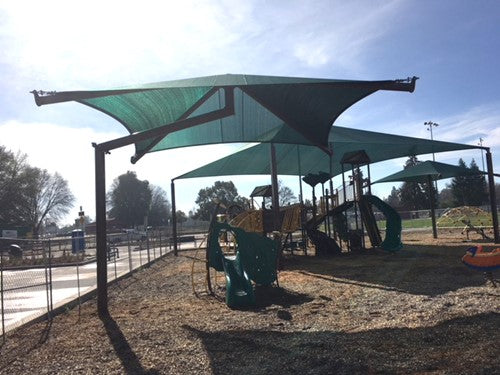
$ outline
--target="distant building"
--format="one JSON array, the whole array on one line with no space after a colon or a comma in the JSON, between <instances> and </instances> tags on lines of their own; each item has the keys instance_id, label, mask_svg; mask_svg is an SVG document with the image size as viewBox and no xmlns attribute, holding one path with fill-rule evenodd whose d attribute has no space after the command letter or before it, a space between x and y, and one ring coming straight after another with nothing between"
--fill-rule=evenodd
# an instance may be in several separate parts
<instances>
[{"instance_id":1,"label":"distant building","mask_svg":"<svg viewBox=\"0 0 500 375\"><path fill-rule=\"evenodd\" d=\"M122 231L123 225L115 218L110 218L106 220L106 225L107 233L111 233L120 232ZM85 225L85 234L87 235L96 234L96 222L92 222Z\"/></svg>"}]
</instances>

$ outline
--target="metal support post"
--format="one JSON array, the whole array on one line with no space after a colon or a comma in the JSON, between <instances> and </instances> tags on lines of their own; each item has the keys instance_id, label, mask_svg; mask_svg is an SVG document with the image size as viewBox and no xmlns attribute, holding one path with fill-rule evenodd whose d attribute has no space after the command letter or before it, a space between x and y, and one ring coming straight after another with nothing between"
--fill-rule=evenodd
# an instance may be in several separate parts
<instances>
[{"instance_id":1,"label":"metal support post","mask_svg":"<svg viewBox=\"0 0 500 375\"><path fill-rule=\"evenodd\" d=\"M96 199L96 247L97 269L97 298L98 312L99 316L104 317L109 316L108 304L107 281L106 226L106 199L105 176L105 151L95 147L95 177Z\"/></svg>"},{"instance_id":2,"label":"metal support post","mask_svg":"<svg viewBox=\"0 0 500 375\"><path fill-rule=\"evenodd\" d=\"M276 154L275 147L273 143L270 144L271 174L272 194L272 200L273 222L273 230L277 231L280 229L279 216L280 215L279 210L279 189L277 177L277 173Z\"/></svg>"},{"instance_id":3,"label":"metal support post","mask_svg":"<svg viewBox=\"0 0 500 375\"><path fill-rule=\"evenodd\" d=\"M492 156L489 148L486 148L486 158L488 174L488 178L490 198L491 211L494 236L494 243L500 243L500 239L498 225L498 218L496 197L495 190L495 186L493 169Z\"/></svg>"},{"instance_id":4,"label":"metal support post","mask_svg":"<svg viewBox=\"0 0 500 375\"><path fill-rule=\"evenodd\" d=\"M431 175L427 175L427 179L429 190L429 197L431 213L432 226L433 234L433 238L437 239L438 238L437 233L436 219L435 215L434 196L434 192L432 180Z\"/></svg>"},{"instance_id":5,"label":"metal support post","mask_svg":"<svg viewBox=\"0 0 500 375\"><path fill-rule=\"evenodd\" d=\"M172 209L172 232L174 247L174 254L176 257L178 253L177 234L177 226L176 213L175 192L175 187L174 180L172 180L171 183L171 189Z\"/></svg>"}]
</instances>

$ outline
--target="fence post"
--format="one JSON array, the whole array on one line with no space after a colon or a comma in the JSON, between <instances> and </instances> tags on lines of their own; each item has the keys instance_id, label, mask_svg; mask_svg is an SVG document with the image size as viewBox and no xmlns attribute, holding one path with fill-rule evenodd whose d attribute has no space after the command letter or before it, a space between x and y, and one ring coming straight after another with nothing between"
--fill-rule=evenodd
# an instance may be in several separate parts
<instances>
[{"instance_id":1,"label":"fence post","mask_svg":"<svg viewBox=\"0 0 500 375\"><path fill-rule=\"evenodd\" d=\"M153 239L152 244L153 242L153 259L156 259L156 236L153 234L156 232L152 231L153 235Z\"/></svg>"},{"instance_id":2,"label":"fence post","mask_svg":"<svg viewBox=\"0 0 500 375\"><path fill-rule=\"evenodd\" d=\"M159 231L159 237L160 253L160 257L162 257L162 243L161 228Z\"/></svg>"},{"instance_id":3,"label":"fence post","mask_svg":"<svg viewBox=\"0 0 500 375\"><path fill-rule=\"evenodd\" d=\"M133 271L132 270L133 265L132 262L132 257L130 241L130 232L127 232L127 243L128 247L129 263L129 272Z\"/></svg>"},{"instance_id":4,"label":"fence post","mask_svg":"<svg viewBox=\"0 0 500 375\"><path fill-rule=\"evenodd\" d=\"M150 252L149 237L149 233L146 227L146 239L147 255L147 259L149 264L151 260L150 256Z\"/></svg>"},{"instance_id":5,"label":"fence post","mask_svg":"<svg viewBox=\"0 0 500 375\"><path fill-rule=\"evenodd\" d=\"M114 265L115 281L117 278L117 261L118 253L115 253L114 260ZM116 250L117 252L119 251L117 250Z\"/></svg>"},{"instance_id":6,"label":"fence post","mask_svg":"<svg viewBox=\"0 0 500 375\"><path fill-rule=\"evenodd\" d=\"M0 292L2 316L1 315L2 323L2 338L4 344L5 342L5 323L4 302L4 293L3 272L3 252L1 252L0 255Z\"/></svg>"},{"instance_id":7,"label":"fence post","mask_svg":"<svg viewBox=\"0 0 500 375\"><path fill-rule=\"evenodd\" d=\"M50 309L52 313L53 307L53 297L52 278L52 264L51 259L52 261L51 245L51 241L49 238L48 242L48 246L49 250L48 249L49 255L49 275L50 289L49 287L50 293Z\"/></svg>"},{"instance_id":8,"label":"fence post","mask_svg":"<svg viewBox=\"0 0 500 375\"><path fill-rule=\"evenodd\" d=\"M77 256L76 268L77 276L77 285L78 299L79 317L81 316L81 297L80 286L79 269L79 265L80 261Z\"/></svg>"},{"instance_id":9,"label":"fence post","mask_svg":"<svg viewBox=\"0 0 500 375\"><path fill-rule=\"evenodd\" d=\"M47 318L50 322L51 319L50 308L50 294L49 287L50 289L49 283L48 266L48 262L45 249L45 246L43 246L43 240L42 242L42 255L45 261L44 263L45 265L45 282L46 288L47 308ZM34 253L33 249L31 253Z\"/></svg>"}]
</instances>

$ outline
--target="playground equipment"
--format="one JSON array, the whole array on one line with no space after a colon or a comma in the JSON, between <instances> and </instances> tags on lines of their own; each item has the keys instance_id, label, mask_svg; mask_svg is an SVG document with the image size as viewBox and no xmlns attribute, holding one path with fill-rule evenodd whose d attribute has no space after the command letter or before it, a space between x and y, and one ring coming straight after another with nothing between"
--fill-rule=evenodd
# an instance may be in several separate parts
<instances>
[{"instance_id":1,"label":"playground equipment","mask_svg":"<svg viewBox=\"0 0 500 375\"><path fill-rule=\"evenodd\" d=\"M448 210L441 216L437 222L438 226L459 226L463 224L465 225L460 233L466 235L467 240L469 240L469 233L474 232L480 235L484 240L493 240L486 234L485 230L492 227L490 214L480 208L471 206L463 206L454 208Z\"/></svg>"},{"instance_id":2,"label":"playground equipment","mask_svg":"<svg viewBox=\"0 0 500 375\"><path fill-rule=\"evenodd\" d=\"M370 209L371 216L366 214L362 216L367 228L371 227L371 229L367 231L373 246L378 242L382 249L391 252L399 251L403 246L401 241L402 223L400 215L389 205L376 196L372 195L364 195L359 199L366 211L366 203L369 203L379 209L383 213L386 218L386 232L384 240L379 243L380 235L378 231L377 225L372 211ZM373 235L375 239L371 239Z\"/></svg>"},{"instance_id":3,"label":"playground equipment","mask_svg":"<svg viewBox=\"0 0 500 375\"><path fill-rule=\"evenodd\" d=\"M497 248L490 252L485 252L480 244L479 246L470 247L462 258L463 263L470 268L475 269L480 271L489 272L500 268L500 248Z\"/></svg>"},{"instance_id":4,"label":"playground equipment","mask_svg":"<svg viewBox=\"0 0 500 375\"><path fill-rule=\"evenodd\" d=\"M208 239L207 250L208 267L225 273L226 283L226 302L229 307L243 307L255 305L255 299L252 282L261 285L270 285L277 280L277 269L278 249L276 243L269 238L245 231L240 228L234 227L224 222L216 222L211 229ZM229 244L224 251L219 242L223 239L224 244Z\"/></svg>"},{"instance_id":5,"label":"playground equipment","mask_svg":"<svg viewBox=\"0 0 500 375\"><path fill-rule=\"evenodd\" d=\"M313 218L306 223L308 237L315 246L317 255L331 255L341 253L343 242L347 244L347 251L360 250L366 248L364 234L366 229L372 247L379 247L390 252L395 252L402 248L401 236L402 226L400 215L390 206L377 197L371 194L370 185L370 172L369 167L370 159L363 150L346 153L342 158L342 190L334 194L324 196L320 201L320 214L316 217L316 211L314 186L320 182L323 184L327 181L323 178L324 172L317 175L308 175L302 179L313 188ZM375 215L373 211L374 206L386 217L386 225L385 238L382 240ZM349 198L347 186L344 174L345 170L345 164L350 164L352 173L349 183L351 189ZM368 168L368 178L364 179L359 168L365 164ZM340 193L342 193L343 203L339 205ZM321 232L320 227L326 229Z\"/></svg>"},{"instance_id":6,"label":"playground equipment","mask_svg":"<svg viewBox=\"0 0 500 375\"><path fill-rule=\"evenodd\" d=\"M316 255L320 256L340 254L342 250L337 241L326 233L319 230L318 227L326 222L328 218L332 218L332 226L334 230L335 236L339 241L347 241L349 237L347 222L343 213L353 207L353 202L348 201L325 213L313 218L306 223L306 232L311 241L315 245L316 251Z\"/></svg>"},{"instance_id":7,"label":"playground equipment","mask_svg":"<svg viewBox=\"0 0 500 375\"><path fill-rule=\"evenodd\" d=\"M278 280L277 266L279 249L279 245L271 239L256 233L252 233L231 225L224 221L218 222L216 218L224 220L226 215L221 216L214 214L211 220L209 233L200 246L193 259L192 270L192 279L193 291L198 297L203 291L210 295L215 295L224 288L217 274L223 273L225 282L225 300L227 305L232 308L238 308L252 306L256 303L253 287L253 283L260 285L270 285ZM200 258L203 243L206 243L206 249L204 249L205 259ZM203 279L204 291L200 290L200 275ZM216 211L220 208L218 204Z\"/></svg>"},{"instance_id":8,"label":"playground equipment","mask_svg":"<svg viewBox=\"0 0 500 375\"><path fill-rule=\"evenodd\" d=\"M466 253L462 258L462 262L468 267L475 270L483 271L487 280L491 281L492 285L495 287L497 286L493 277L493 271L500 268L500 248L496 248L490 252L485 252L480 244L479 246L471 247L467 249Z\"/></svg>"},{"instance_id":9,"label":"playground equipment","mask_svg":"<svg viewBox=\"0 0 500 375\"><path fill-rule=\"evenodd\" d=\"M304 241L294 241L293 233L302 229L302 204L294 204L285 207L281 207L279 213L279 231L273 231L273 213L271 210L263 209L258 210L254 209L244 211L228 221L230 225L243 229L247 232L256 233L264 235L273 232L280 240L282 250L288 248L292 251L301 247L306 251Z\"/></svg>"}]
</instances>

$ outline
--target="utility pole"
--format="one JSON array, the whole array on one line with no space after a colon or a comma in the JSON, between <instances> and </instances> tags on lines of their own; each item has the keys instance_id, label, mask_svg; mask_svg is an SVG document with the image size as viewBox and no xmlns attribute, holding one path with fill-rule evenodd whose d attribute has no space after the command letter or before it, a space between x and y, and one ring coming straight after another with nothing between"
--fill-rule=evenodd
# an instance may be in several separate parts
<instances>
[{"instance_id":1,"label":"utility pole","mask_svg":"<svg viewBox=\"0 0 500 375\"><path fill-rule=\"evenodd\" d=\"M481 146L481 151L482 165L482 169L483 173L485 170L484 167L485 169L484 162L484 158L483 151L484 151L482 147L483 147L483 138L481 137L480 136L478 145Z\"/></svg>"}]
</instances>

